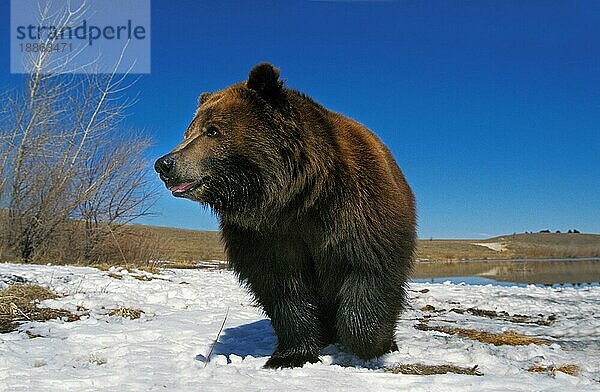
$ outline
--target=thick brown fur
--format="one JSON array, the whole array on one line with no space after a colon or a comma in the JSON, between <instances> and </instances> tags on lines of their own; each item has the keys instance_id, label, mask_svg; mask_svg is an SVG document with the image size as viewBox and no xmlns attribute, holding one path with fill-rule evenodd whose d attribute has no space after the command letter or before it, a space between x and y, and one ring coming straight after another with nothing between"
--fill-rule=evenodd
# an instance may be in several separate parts
<instances>
[{"instance_id":1,"label":"thick brown fur","mask_svg":"<svg viewBox=\"0 0 600 392\"><path fill-rule=\"evenodd\" d=\"M405 304L405 286L413 261L416 219L413 194L402 173L388 149L371 131L359 123L326 109L301 93L284 87L279 78L279 71L269 64L262 63L253 68L247 81L200 97L198 111L186 132L185 141L172 152L157 161L156 168L169 188L185 183L193 184L189 190L173 194L211 205L220 218L222 233L230 265L271 319L278 341L277 347L266 367L289 367L317 361L321 348L337 341L364 360L380 356L394 347L394 327Z\"/></svg>"}]
</instances>

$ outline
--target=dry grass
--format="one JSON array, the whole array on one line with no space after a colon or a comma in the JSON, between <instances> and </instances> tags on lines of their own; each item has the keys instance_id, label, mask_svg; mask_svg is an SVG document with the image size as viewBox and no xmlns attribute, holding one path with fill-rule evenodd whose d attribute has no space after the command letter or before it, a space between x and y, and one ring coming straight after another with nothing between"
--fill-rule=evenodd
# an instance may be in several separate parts
<instances>
[{"instance_id":1,"label":"dry grass","mask_svg":"<svg viewBox=\"0 0 600 392\"><path fill-rule=\"evenodd\" d=\"M38 307L39 302L44 300L58 298L57 294L44 287L36 285L19 285L15 284L4 289L0 290L0 333L15 331L20 323L28 321L44 321L59 318L65 318L69 321L75 321L80 317L65 310ZM30 337L36 337L31 334Z\"/></svg>"},{"instance_id":2,"label":"dry grass","mask_svg":"<svg viewBox=\"0 0 600 392\"><path fill-rule=\"evenodd\" d=\"M501 333L496 333L463 328L439 326L432 326L424 324L417 324L414 328L424 331L435 331L442 332L447 334L456 335L485 343L493 344L497 346L506 345L516 346L533 344L538 345L549 345L548 341L535 337L524 335L514 331L505 331Z\"/></svg>"},{"instance_id":3,"label":"dry grass","mask_svg":"<svg viewBox=\"0 0 600 392\"><path fill-rule=\"evenodd\" d=\"M468 260L479 259L483 260L529 258L600 257L600 235L591 234L539 233L509 235L487 239L457 240L421 240L417 242L416 259L421 260ZM211 260L227 260L219 231L201 231L162 227L138 225L130 225L118 242L118 250L111 261L87 264L101 269L116 265L126 265L156 273L157 267L166 266L149 260L168 260L174 263L168 268L197 268L196 262ZM426 275L431 270L443 267L438 263L434 266L429 266L425 263L417 263L415 270L416 276ZM487 243L500 243L507 247L505 251L499 252L473 243ZM7 261L13 261L17 258L6 249L3 250L0 243L0 258ZM54 258L39 260L40 263L53 262L61 258Z\"/></svg>"},{"instance_id":4,"label":"dry grass","mask_svg":"<svg viewBox=\"0 0 600 392\"><path fill-rule=\"evenodd\" d=\"M88 361L91 365L92 364L100 366L105 364L108 362L106 358L97 354L91 354L88 359Z\"/></svg>"},{"instance_id":5,"label":"dry grass","mask_svg":"<svg viewBox=\"0 0 600 392\"><path fill-rule=\"evenodd\" d=\"M567 258L590 257L600 257L600 235L588 234L548 233L537 233L535 234L519 234L494 238L489 240L491 242L498 242L507 241L508 246L516 258Z\"/></svg>"},{"instance_id":6,"label":"dry grass","mask_svg":"<svg viewBox=\"0 0 600 392\"><path fill-rule=\"evenodd\" d=\"M196 263L190 262L167 262L160 265L165 268L182 269L198 269L203 267L199 267Z\"/></svg>"},{"instance_id":7,"label":"dry grass","mask_svg":"<svg viewBox=\"0 0 600 392\"><path fill-rule=\"evenodd\" d=\"M189 263L202 260L225 260L225 254L219 231L202 231L163 227L157 227L137 225L133 225L130 229L134 232L138 231L145 232L152 231L155 238L160 238L162 242L160 252L159 260L168 260L183 263Z\"/></svg>"},{"instance_id":8,"label":"dry grass","mask_svg":"<svg viewBox=\"0 0 600 392\"><path fill-rule=\"evenodd\" d=\"M116 272L107 272L107 276L114 279L121 280L126 276L128 276L134 279L141 281L151 281L156 279L161 280L169 280L164 278L150 276L139 272L139 269L129 269L120 267L120 272L124 269L128 272L124 274ZM157 271L152 273L160 274L160 270L157 269Z\"/></svg>"},{"instance_id":9,"label":"dry grass","mask_svg":"<svg viewBox=\"0 0 600 392\"><path fill-rule=\"evenodd\" d=\"M144 281L150 281L155 279L146 275L138 274L136 275L132 275L133 278L137 280Z\"/></svg>"},{"instance_id":10,"label":"dry grass","mask_svg":"<svg viewBox=\"0 0 600 392\"><path fill-rule=\"evenodd\" d=\"M160 273L160 269L159 267L163 264L151 263L129 263L125 264L121 263L116 263L112 264L106 263L95 263L88 266L96 268L102 271L108 271L112 268L116 268L120 270L124 269L128 271L137 270L143 271L151 273Z\"/></svg>"},{"instance_id":11,"label":"dry grass","mask_svg":"<svg viewBox=\"0 0 600 392\"><path fill-rule=\"evenodd\" d=\"M600 257L600 235L586 234L522 234L510 235L484 240L419 240L417 244L417 259L442 260L517 258L574 257ZM225 254L220 235L218 231L199 231L160 227L147 227L152 231L155 238L160 238L164 240L160 253L162 260L170 260L184 264L201 260L225 260ZM507 251L498 252L483 246L473 245L477 243L492 242L499 242L506 245ZM132 230L143 230L144 226L133 226Z\"/></svg>"},{"instance_id":12,"label":"dry grass","mask_svg":"<svg viewBox=\"0 0 600 392\"><path fill-rule=\"evenodd\" d=\"M384 370L387 373L411 375L431 375L452 373L478 376L482 376L484 374L477 370L477 364L473 367L462 367L454 365L434 365L412 364L399 364Z\"/></svg>"},{"instance_id":13,"label":"dry grass","mask_svg":"<svg viewBox=\"0 0 600 392\"><path fill-rule=\"evenodd\" d=\"M228 269L229 267L228 263L224 262L221 260L217 261L215 260L200 262L170 262L160 263L161 267L165 268L182 269Z\"/></svg>"},{"instance_id":14,"label":"dry grass","mask_svg":"<svg viewBox=\"0 0 600 392\"><path fill-rule=\"evenodd\" d=\"M564 364L559 366L542 366L538 365L529 367L528 370L530 372L543 373L547 373L554 377L558 371L572 376L576 376L580 373L580 369L578 365L574 364Z\"/></svg>"},{"instance_id":15,"label":"dry grass","mask_svg":"<svg viewBox=\"0 0 600 392\"><path fill-rule=\"evenodd\" d=\"M474 259L490 259L541 258L563 258L600 257L600 235L590 234L544 233L536 233L532 234L522 234L508 235L482 240L419 240L417 246L417 260L451 260ZM506 246L507 250L500 252L473 243L500 243Z\"/></svg>"},{"instance_id":16,"label":"dry grass","mask_svg":"<svg viewBox=\"0 0 600 392\"><path fill-rule=\"evenodd\" d=\"M464 240L419 240L417 243L416 258L419 260L450 260L473 259L495 259L505 257L507 252L498 252L482 246L474 245L473 242L482 242L484 241Z\"/></svg>"},{"instance_id":17,"label":"dry grass","mask_svg":"<svg viewBox=\"0 0 600 392\"><path fill-rule=\"evenodd\" d=\"M144 312L142 310L133 308L121 307L123 308L114 309L109 312L109 316L117 316L134 320L135 319L139 319Z\"/></svg>"}]
</instances>

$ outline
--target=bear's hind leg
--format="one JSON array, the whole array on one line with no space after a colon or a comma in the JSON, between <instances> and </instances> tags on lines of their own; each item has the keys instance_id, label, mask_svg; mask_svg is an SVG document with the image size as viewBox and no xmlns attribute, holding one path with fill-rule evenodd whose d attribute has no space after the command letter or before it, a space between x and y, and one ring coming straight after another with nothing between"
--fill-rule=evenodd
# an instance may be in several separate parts
<instances>
[{"instance_id":1,"label":"bear's hind leg","mask_svg":"<svg viewBox=\"0 0 600 392\"><path fill-rule=\"evenodd\" d=\"M323 345L321 322L318 316L317 302L313 292L302 280L291 278L278 277L278 285L269 287L269 299L261 301L267 314L270 318L277 337L277 348L265 365L266 368L298 367L303 365L307 362L314 363L319 361L318 355Z\"/></svg>"},{"instance_id":2,"label":"bear's hind leg","mask_svg":"<svg viewBox=\"0 0 600 392\"><path fill-rule=\"evenodd\" d=\"M375 277L367 277L354 274L347 278L340 291L340 305L337 313L336 326L339 341L351 352L363 359L371 359L398 349L394 339L394 333L397 319L400 312L404 296L403 289L391 289L381 285L382 280Z\"/></svg>"}]
</instances>

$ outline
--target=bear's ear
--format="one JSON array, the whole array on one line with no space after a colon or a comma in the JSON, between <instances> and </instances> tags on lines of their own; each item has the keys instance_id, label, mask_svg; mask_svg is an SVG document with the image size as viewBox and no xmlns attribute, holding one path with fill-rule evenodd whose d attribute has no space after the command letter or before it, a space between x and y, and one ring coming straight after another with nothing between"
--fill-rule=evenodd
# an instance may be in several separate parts
<instances>
[{"instance_id":1,"label":"bear's ear","mask_svg":"<svg viewBox=\"0 0 600 392\"><path fill-rule=\"evenodd\" d=\"M207 102L211 95L211 93L205 92L203 92L198 98L198 106L200 106L205 103Z\"/></svg>"},{"instance_id":2,"label":"bear's ear","mask_svg":"<svg viewBox=\"0 0 600 392\"><path fill-rule=\"evenodd\" d=\"M248 80L246 83L247 87L259 93L262 97L267 97L275 95L281 91L283 84L283 82L279 80L279 70L269 63L262 63L255 66L250 72Z\"/></svg>"}]
</instances>

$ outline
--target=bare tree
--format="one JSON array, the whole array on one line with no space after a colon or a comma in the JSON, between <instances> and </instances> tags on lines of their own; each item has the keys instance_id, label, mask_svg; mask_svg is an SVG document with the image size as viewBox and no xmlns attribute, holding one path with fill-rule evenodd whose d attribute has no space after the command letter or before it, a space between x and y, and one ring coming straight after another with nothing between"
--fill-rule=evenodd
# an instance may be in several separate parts
<instances>
[{"instance_id":1,"label":"bare tree","mask_svg":"<svg viewBox=\"0 0 600 392\"><path fill-rule=\"evenodd\" d=\"M24 92L3 97L4 116L0 136L0 202L6 211L1 232L3 244L25 262L52 253L56 248L68 243L70 258L90 260L99 259L104 247L128 222L148 214L155 190L149 186L149 174L144 154L151 141L140 132L122 130L121 120L132 103L125 94L131 78L126 74L115 74L120 64L116 64L112 74L62 74L68 64L65 59L52 57L52 52L38 52L36 57L31 57ZM70 9L68 4L62 13L52 15L57 26L73 23L83 16L85 8ZM40 20L45 22L49 18L48 7L40 10ZM51 43L54 38L50 37L43 44Z\"/></svg>"},{"instance_id":2,"label":"bare tree","mask_svg":"<svg viewBox=\"0 0 600 392\"><path fill-rule=\"evenodd\" d=\"M140 217L149 213L154 190L146 173L148 165L142 154L149 146L149 140L144 137L129 133L126 139L116 136L107 144L101 146L90 156L85 165L81 176L77 181L84 181L78 187L93 190L89 196L79 204L74 212L76 218L84 224L83 236L80 242L79 252L82 258L89 261L100 261L101 257L106 257L107 240L112 242L116 248L120 246L115 236L123 231L125 225ZM125 256L120 252L121 257Z\"/></svg>"}]
</instances>

